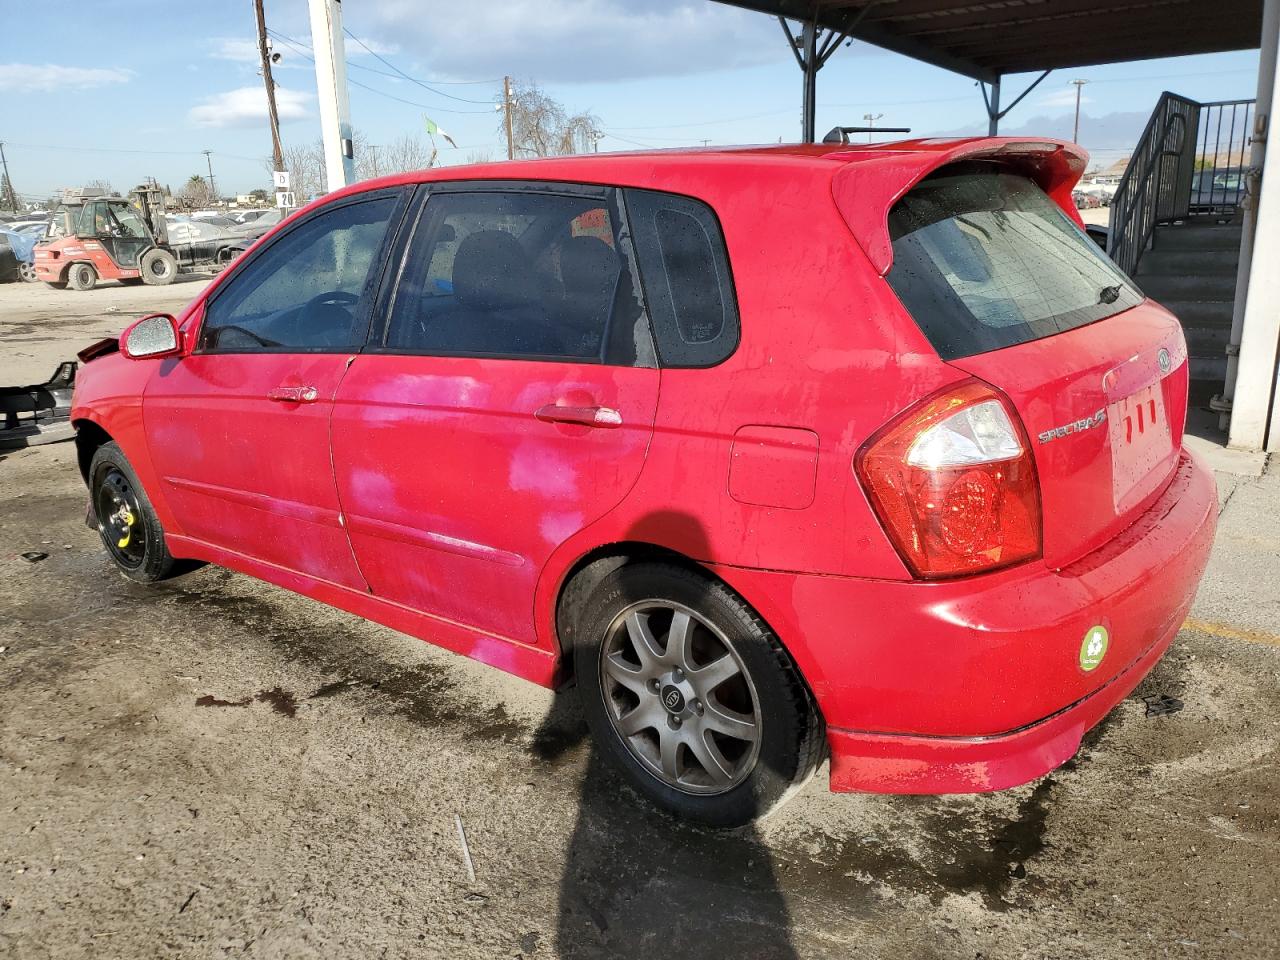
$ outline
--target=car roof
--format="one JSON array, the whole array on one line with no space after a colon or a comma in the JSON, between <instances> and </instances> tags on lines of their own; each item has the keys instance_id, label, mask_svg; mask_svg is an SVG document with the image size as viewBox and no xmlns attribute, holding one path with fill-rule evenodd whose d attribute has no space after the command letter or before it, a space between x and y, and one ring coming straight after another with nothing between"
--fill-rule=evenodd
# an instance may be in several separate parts
<instances>
[{"instance_id":1,"label":"car roof","mask_svg":"<svg viewBox=\"0 0 1280 960\"><path fill-rule=\"evenodd\" d=\"M891 158L904 161L907 167L934 167L958 156L997 152L1011 156L1021 145L1031 149L1052 148L1072 157L1082 170L1088 155L1075 144L1049 139L974 137L970 138L925 138L870 144L788 144L659 149L547 157L430 168L364 181L323 197L321 201L381 187L428 182L464 180L529 180L572 181L600 184L661 187L665 177L674 172L704 170L710 167L740 168L769 167L807 168L833 175L843 167L868 162L878 165Z\"/></svg>"}]
</instances>

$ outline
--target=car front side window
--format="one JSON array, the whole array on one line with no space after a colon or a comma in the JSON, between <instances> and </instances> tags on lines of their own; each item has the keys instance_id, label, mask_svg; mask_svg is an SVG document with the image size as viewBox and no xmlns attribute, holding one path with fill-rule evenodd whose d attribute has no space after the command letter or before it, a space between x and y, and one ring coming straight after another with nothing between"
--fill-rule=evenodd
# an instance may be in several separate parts
<instances>
[{"instance_id":1,"label":"car front side window","mask_svg":"<svg viewBox=\"0 0 1280 960\"><path fill-rule=\"evenodd\" d=\"M364 342L363 304L365 291L377 269L389 225L400 199L390 195L344 205L318 214L289 231L251 261L208 304L200 339L200 351L253 352L326 352L349 349Z\"/></svg>"}]
</instances>

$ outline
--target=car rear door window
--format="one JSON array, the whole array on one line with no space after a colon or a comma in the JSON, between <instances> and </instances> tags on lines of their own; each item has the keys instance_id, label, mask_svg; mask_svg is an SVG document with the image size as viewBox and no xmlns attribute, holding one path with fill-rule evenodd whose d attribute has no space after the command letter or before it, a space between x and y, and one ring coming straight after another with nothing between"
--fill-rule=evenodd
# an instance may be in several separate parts
<instances>
[{"instance_id":1,"label":"car rear door window","mask_svg":"<svg viewBox=\"0 0 1280 960\"><path fill-rule=\"evenodd\" d=\"M981 164L947 169L922 181L896 204L888 217L894 260L887 280L942 359L957 359L1036 340L1106 318L1142 302L1142 293L1031 180Z\"/></svg>"},{"instance_id":2,"label":"car rear door window","mask_svg":"<svg viewBox=\"0 0 1280 960\"><path fill-rule=\"evenodd\" d=\"M400 199L394 194L373 199L346 204L320 212L287 232L255 257L214 296L207 307L200 340L201 351L287 351L320 352L350 349L365 342L365 291L376 278L389 223Z\"/></svg>"},{"instance_id":3,"label":"car rear door window","mask_svg":"<svg viewBox=\"0 0 1280 960\"><path fill-rule=\"evenodd\" d=\"M720 224L709 206L691 198L655 191L627 190L627 208L635 235L646 301L652 316L661 363L669 367L707 367L725 360L736 348L739 337L739 321L734 287Z\"/></svg>"},{"instance_id":4,"label":"car rear door window","mask_svg":"<svg viewBox=\"0 0 1280 960\"><path fill-rule=\"evenodd\" d=\"M431 194L413 234L381 348L393 352L531 359L543 358L650 367L653 362L646 321L636 299L628 244L620 240L610 192L595 188L587 197L528 190L499 191L480 188Z\"/></svg>"}]
</instances>

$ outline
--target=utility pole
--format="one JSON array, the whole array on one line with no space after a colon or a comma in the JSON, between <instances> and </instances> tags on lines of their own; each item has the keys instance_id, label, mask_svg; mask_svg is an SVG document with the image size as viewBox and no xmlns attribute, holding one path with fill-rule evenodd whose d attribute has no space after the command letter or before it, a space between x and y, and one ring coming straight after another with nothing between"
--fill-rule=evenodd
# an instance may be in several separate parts
<instances>
[{"instance_id":1,"label":"utility pole","mask_svg":"<svg viewBox=\"0 0 1280 960\"><path fill-rule=\"evenodd\" d=\"M211 164L211 150L206 149L202 151L206 158L208 166L210 192L212 202L216 202L218 198L215 185L214 177Z\"/></svg>"},{"instance_id":2,"label":"utility pole","mask_svg":"<svg viewBox=\"0 0 1280 960\"><path fill-rule=\"evenodd\" d=\"M4 185L4 190L0 192L0 204L7 201L9 210L16 212L18 210L16 192L11 181L7 164L7 160L4 154L4 143L0 140L0 167L3 168Z\"/></svg>"},{"instance_id":3,"label":"utility pole","mask_svg":"<svg viewBox=\"0 0 1280 960\"><path fill-rule=\"evenodd\" d=\"M272 62L265 22L263 0L254 0L254 4L258 35L258 43L261 61L261 72L266 90L273 152L273 171L283 171L282 143L280 137L275 88L272 72Z\"/></svg>"},{"instance_id":4,"label":"utility pole","mask_svg":"<svg viewBox=\"0 0 1280 960\"><path fill-rule=\"evenodd\" d=\"M342 5L340 0L308 0L324 151L327 190L332 191L340 189L354 180L354 151L346 71L342 19Z\"/></svg>"},{"instance_id":5,"label":"utility pole","mask_svg":"<svg viewBox=\"0 0 1280 960\"><path fill-rule=\"evenodd\" d=\"M881 113L879 114L865 114L863 118L868 128L874 127L875 122L880 119L885 115ZM867 134L867 142L871 144L873 134L871 129L868 129Z\"/></svg>"},{"instance_id":6,"label":"utility pole","mask_svg":"<svg viewBox=\"0 0 1280 960\"><path fill-rule=\"evenodd\" d=\"M1070 82L1076 87L1075 119L1074 123L1073 142L1078 142L1079 138L1079 128L1082 87L1090 81L1082 79L1077 79Z\"/></svg>"},{"instance_id":7,"label":"utility pole","mask_svg":"<svg viewBox=\"0 0 1280 960\"><path fill-rule=\"evenodd\" d=\"M510 76L504 76L503 82L504 86L504 95L503 104L508 160L514 159L514 144L512 110L512 88Z\"/></svg>"}]
</instances>

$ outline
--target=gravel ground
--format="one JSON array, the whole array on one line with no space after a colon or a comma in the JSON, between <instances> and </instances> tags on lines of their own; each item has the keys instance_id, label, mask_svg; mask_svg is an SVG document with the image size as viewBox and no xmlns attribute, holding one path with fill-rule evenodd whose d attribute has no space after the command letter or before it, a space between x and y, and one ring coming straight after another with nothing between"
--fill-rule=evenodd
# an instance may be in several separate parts
<instances>
[{"instance_id":1,"label":"gravel ground","mask_svg":"<svg viewBox=\"0 0 1280 960\"><path fill-rule=\"evenodd\" d=\"M1280 937L1280 558L1280 475L1224 479L1219 540L1192 621L1151 677L1094 732L1075 761L1033 784L991 796L914 798L828 794L824 772L760 827L726 834L687 827L645 808L603 767L586 738L572 701L264 584L210 566L151 590L116 575L83 520L85 497L70 444L0 454L0 957L24 958L316 957L583 958L998 958L1275 958ZM74 293L21 288L45 318L22 327L9 287L0 289L0 341L38 356L118 331L132 313L179 307L195 287ZM74 313L114 295L122 316ZM1179 713L1147 715L1162 696L1182 701ZM469 878L459 837L460 819L474 866Z\"/></svg>"}]
</instances>

